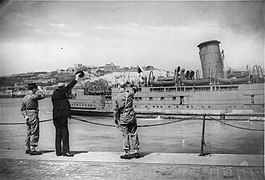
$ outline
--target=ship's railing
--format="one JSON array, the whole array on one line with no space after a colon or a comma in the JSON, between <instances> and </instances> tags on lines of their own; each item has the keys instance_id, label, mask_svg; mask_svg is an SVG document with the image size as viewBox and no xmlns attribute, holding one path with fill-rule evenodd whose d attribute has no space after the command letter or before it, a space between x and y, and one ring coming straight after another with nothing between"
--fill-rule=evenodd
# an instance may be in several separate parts
<instances>
[{"instance_id":1,"label":"ship's railing","mask_svg":"<svg viewBox=\"0 0 265 180\"><path fill-rule=\"evenodd\" d=\"M235 120L234 117L240 117L238 118L245 117L259 117L258 121L260 121L264 122L264 114L212 114L205 114L207 113L201 114L189 114L191 113L185 114L172 114L174 113L170 114L175 117L180 117L173 120L171 119L168 121L166 120L163 122L151 124L142 125L138 125L139 128L144 128L157 126L161 126L185 121L194 120L202 120L202 132L201 139L200 156L204 156L208 154L209 153L204 153L204 146L206 146L205 139L205 129L206 121L215 121L227 126L243 130L246 130L260 132L264 132L264 129L256 129L243 127L231 124L224 121ZM116 125L112 124L107 124L98 122L90 121L89 120L78 117L72 116L72 119L78 121L90 124L102 126L113 127L117 127ZM7 123L0 123L0 125L23 125L27 123L25 122L9 122L11 123L5 122ZM39 121L41 123L52 121L54 119L50 118L52 119L48 119ZM162 113L158 113L156 114L160 116L164 114ZM229 116L233 118L233 119L226 118L229 117Z\"/></svg>"}]
</instances>

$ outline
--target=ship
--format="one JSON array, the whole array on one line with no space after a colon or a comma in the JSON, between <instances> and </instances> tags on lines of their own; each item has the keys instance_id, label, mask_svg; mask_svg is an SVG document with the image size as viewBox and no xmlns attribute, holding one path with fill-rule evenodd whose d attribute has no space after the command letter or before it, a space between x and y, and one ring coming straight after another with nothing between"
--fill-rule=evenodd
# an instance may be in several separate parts
<instances>
[{"instance_id":1,"label":"ship","mask_svg":"<svg viewBox=\"0 0 265 180\"><path fill-rule=\"evenodd\" d=\"M151 69L148 76L143 83L137 84L137 91L134 97L134 109L138 117L156 117L160 116L171 117L184 115L203 114L220 116L220 118L231 115L245 115L250 119L260 118L264 119L264 77L261 66L255 65L252 69L249 65L244 71L232 71L228 68L224 68L224 50L220 50L219 41L217 40L204 41L198 45L201 64L201 71L202 77L200 77L200 71L185 70L184 68L177 67L173 75L166 74L165 76L155 78ZM79 89L75 90L70 100L71 108L72 115L96 116L112 116L113 112L113 99L119 92L118 86L115 83L110 90L94 91L85 91L85 89ZM143 71L141 67L140 72Z\"/></svg>"}]
</instances>

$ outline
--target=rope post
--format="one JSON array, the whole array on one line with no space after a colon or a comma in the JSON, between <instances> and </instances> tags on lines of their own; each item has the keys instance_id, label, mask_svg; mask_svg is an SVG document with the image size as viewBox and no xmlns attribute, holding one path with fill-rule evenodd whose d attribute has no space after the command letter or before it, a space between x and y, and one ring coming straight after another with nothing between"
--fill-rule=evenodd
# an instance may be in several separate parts
<instances>
[{"instance_id":1,"label":"rope post","mask_svg":"<svg viewBox=\"0 0 265 180\"><path fill-rule=\"evenodd\" d=\"M204 114L203 117L203 124L202 131L201 146L201 151L199 155L200 156L205 156L206 155L203 151L204 146L206 146L204 139L205 129L205 120L206 114Z\"/></svg>"}]
</instances>

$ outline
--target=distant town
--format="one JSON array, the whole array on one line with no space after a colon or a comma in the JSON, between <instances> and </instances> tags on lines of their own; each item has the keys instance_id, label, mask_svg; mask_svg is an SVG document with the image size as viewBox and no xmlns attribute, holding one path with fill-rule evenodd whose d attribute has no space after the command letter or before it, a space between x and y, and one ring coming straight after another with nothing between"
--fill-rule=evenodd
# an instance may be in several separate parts
<instances>
[{"instance_id":1,"label":"distant town","mask_svg":"<svg viewBox=\"0 0 265 180\"><path fill-rule=\"evenodd\" d=\"M56 89L56 85L61 82L68 83L75 77L75 73L79 70L84 71L85 75L81 80L74 88L87 88L91 87L102 88L113 85L122 79L137 79L139 75L137 66L133 67L125 67L117 66L113 63L109 63L99 67L93 66L87 66L80 64L74 64L74 66L66 69L58 69L54 71L48 72L31 72L9 75L11 76L4 76L0 77L0 97L20 97L24 96L27 91L27 85L32 82L36 82L39 86L43 87L46 93L50 94ZM161 75L166 74L166 70L160 70L151 66L146 66L141 68L145 71L155 70L160 72Z\"/></svg>"}]
</instances>

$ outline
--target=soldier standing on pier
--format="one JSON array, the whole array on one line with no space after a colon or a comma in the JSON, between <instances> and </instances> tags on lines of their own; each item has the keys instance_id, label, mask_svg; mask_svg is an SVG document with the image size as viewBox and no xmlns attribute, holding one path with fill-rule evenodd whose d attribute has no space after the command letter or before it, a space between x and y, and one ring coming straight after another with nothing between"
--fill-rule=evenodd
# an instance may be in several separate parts
<instances>
[{"instance_id":1,"label":"soldier standing on pier","mask_svg":"<svg viewBox=\"0 0 265 180\"><path fill-rule=\"evenodd\" d=\"M52 95L53 113L53 123L55 127L56 131L55 145L56 153L57 156L61 156L61 155L69 157L73 157L75 155L71 153L70 154L69 140L68 119L71 115L70 114L70 109L71 107L69 101L67 97L67 93L72 89L77 82L79 78L84 76L84 72L82 71L78 71L75 76L75 79L70 82L66 87L64 83L60 84L58 84L58 88L54 91Z\"/></svg>"},{"instance_id":2,"label":"soldier standing on pier","mask_svg":"<svg viewBox=\"0 0 265 180\"><path fill-rule=\"evenodd\" d=\"M38 100L44 99L46 97L45 96L42 89L34 83L30 83L29 85L28 83L28 89L30 90L29 94L28 94L22 99L21 112L23 116L26 120L27 130L27 136L25 141L26 149L26 154L35 155L41 155L42 153L41 151L37 151L36 148L38 146L39 136L39 120L38 111L39 113L38 104ZM36 94L38 89L40 93Z\"/></svg>"},{"instance_id":3,"label":"soldier standing on pier","mask_svg":"<svg viewBox=\"0 0 265 180\"><path fill-rule=\"evenodd\" d=\"M120 128L123 134L123 146L125 153L125 154L120 156L121 159L123 159L140 158L139 151L140 145L137 130L137 123L136 116L135 112L133 108L133 101L134 95L136 92L136 87L132 88L132 92L128 91L124 91L126 90L126 83L122 83L124 84L120 84L120 93L113 99L114 117L115 125ZM131 147L131 143L135 152L133 157L130 154Z\"/></svg>"}]
</instances>

